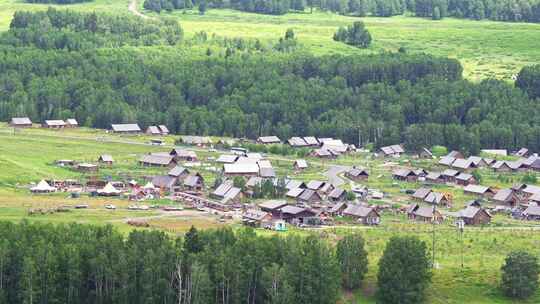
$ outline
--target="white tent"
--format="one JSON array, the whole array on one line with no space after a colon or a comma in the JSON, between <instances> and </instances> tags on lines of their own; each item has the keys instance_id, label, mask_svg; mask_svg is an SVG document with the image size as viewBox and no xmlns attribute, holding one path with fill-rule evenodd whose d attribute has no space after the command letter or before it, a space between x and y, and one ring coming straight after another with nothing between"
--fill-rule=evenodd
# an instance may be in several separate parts
<instances>
[{"instance_id":1,"label":"white tent","mask_svg":"<svg viewBox=\"0 0 540 304\"><path fill-rule=\"evenodd\" d=\"M34 193L47 193L54 192L57 190L56 188L49 185L45 180L41 180L36 186L31 188L30 191Z\"/></svg>"},{"instance_id":2,"label":"white tent","mask_svg":"<svg viewBox=\"0 0 540 304\"><path fill-rule=\"evenodd\" d=\"M120 194L121 192L121 191L117 189L109 182L103 189L97 190L97 192L99 195L106 196L116 196Z\"/></svg>"},{"instance_id":3,"label":"white tent","mask_svg":"<svg viewBox=\"0 0 540 304\"><path fill-rule=\"evenodd\" d=\"M149 182L142 188L146 190L151 190L156 189L153 183L151 182Z\"/></svg>"}]
</instances>

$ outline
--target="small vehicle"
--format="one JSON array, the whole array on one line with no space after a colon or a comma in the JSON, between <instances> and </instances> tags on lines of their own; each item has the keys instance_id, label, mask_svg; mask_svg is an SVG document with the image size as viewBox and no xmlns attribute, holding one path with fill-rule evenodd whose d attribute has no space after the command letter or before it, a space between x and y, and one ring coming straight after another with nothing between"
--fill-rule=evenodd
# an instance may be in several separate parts
<instances>
[{"instance_id":1,"label":"small vehicle","mask_svg":"<svg viewBox=\"0 0 540 304\"><path fill-rule=\"evenodd\" d=\"M105 208L109 210L116 210L116 206L112 204L108 204L104 206L106 207Z\"/></svg>"}]
</instances>

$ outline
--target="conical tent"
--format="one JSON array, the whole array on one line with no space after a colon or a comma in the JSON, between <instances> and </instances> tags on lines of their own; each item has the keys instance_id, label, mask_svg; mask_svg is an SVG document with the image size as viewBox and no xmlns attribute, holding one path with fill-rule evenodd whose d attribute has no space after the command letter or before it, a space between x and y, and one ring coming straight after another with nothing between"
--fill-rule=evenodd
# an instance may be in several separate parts
<instances>
[{"instance_id":1,"label":"conical tent","mask_svg":"<svg viewBox=\"0 0 540 304\"><path fill-rule=\"evenodd\" d=\"M97 191L99 193L97 194L106 195L116 195L120 194L121 191L117 189L109 182L104 188Z\"/></svg>"},{"instance_id":2,"label":"conical tent","mask_svg":"<svg viewBox=\"0 0 540 304\"><path fill-rule=\"evenodd\" d=\"M53 192L57 190L56 188L49 185L45 180L41 180L36 186L31 188L30 191L40 193Z\"/></svg>"},{"instance_id":3,"label":"conical tent","mask_svg":"<svg viewBox=\"0 0 540 304\"><path fill-rule=\"evenodd\" d=\"M153 183L152 182L148 182L143 188L143 189L152 190L150 189L155 189L155 187Z\"/></svg>"}]
</instances>

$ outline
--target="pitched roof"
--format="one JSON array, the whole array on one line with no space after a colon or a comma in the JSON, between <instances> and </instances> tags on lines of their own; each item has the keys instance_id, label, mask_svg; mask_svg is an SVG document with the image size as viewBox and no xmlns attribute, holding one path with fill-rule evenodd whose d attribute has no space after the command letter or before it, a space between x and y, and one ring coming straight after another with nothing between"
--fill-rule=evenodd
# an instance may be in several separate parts
<instances>
[{"instance_id":1,"label":"pitched roof","mask_svg":"<svg viewBox=\"0 0 540 304\"><path fill-rule=\"evenodd\" d=\"M367 171L365 169L357 168L353 168L346 173L349 174L351 176L357 177L363 175L369 175Z\"/></svg>"},{"instance_id":2,"label":"pitched roof","mask_svg":"<svg viewBox=\"0 0 540 304\"><path fill-rule=\"evenodd\" d=\"M310 200L313 195L315 195L319 197L320 199L320 197L316 191L309 189L305 189L298 197L299 200L306 201Z\"/></svg>"},{"instance_id":3,"label":"pitched roof","mask_svg":"<svg viewBox=\"0 0 540 304\"><path fill-rule=\"evenodd\" d=\"M262 143L268 144L273 143L279 143L282 141L276 136L261 136L256 140Z\"/></svg>"},{"instance_id":4,"label":"pitched roof","mask_svg":"<svg viewBox=\"0 0 540 304\"><path fill-rule=\"evenodd\" d=\"M430 172L426 175L426 179L431 180L436 180L440 178L441 178L441 173L439 172Z\"/></svg>"},{"instance_id":5,"label":"pitched roof","mask_svg":"<svg viewBox=\"0 0 540 304\"><path fill-rule=\"evenodd\" d=\"M451 169L447 169L445 170L441 173L443 176L454 177L458 175L459 173L459 171Z\"/></svg>"},{"instance_id":6,"label":"pitched roof","mask_svg":"<svg viewBox=\"0 0 540 304\"><path fill-rule=\"evenodd\" d=\"M431 192L425 197L424 201L431 204L440 204L443 199L446 196L442 193L438 192Z\"/></svg>"},{"instance_id":7,"label":"pitched roof","mask_svg":"<svg viewBox=\"0 0 540 304\"><path fill-rule=\"evenodd\" d=\"M141 129L138 124L112 124L111 126L113 131L116 132L140 132L141 130Z\"/></svg>"},{"instance_id":8,"label":"pitched roof","mask_svg":"<svg viewBox=\"0 0 540 304\"><path fill-rule=\"evenodd\" d=\"M276 177L276 174L274 169L272 168L264 167L259 169L259 175L262 177L267 178L271 178Z\"/></svg>"},{"instance_id":9,"label":"pitched roof","mask_svg":"<svg viewBox=\"0 0 540 304\"><path fill-rule=\"evenodd\" d=\"M255 163L236 163L232 164L224 164L224 172L227 174L258 174L259 172L259 166Z\"/></svg>"},{"instance_id":10,"label":"pitched roof","mask_svg":"<svg viewBox=\"0 0 540 304\"><path fill-rule=\"evenodd\" d=\"M340 188L336 188L332 190L328 196L329 198L336 199L340 198L341 196L345 194L346 191L343 189Z\"/></svg>"},{"instance_id":11,"label":"pitched roof","mask_svg":"<svg viewBox=\"0 0 540 304\"><path fill-rule=\"evenodd\" d=\"M415 176L415 174L412 170L408 169L396 169L398 170L394 170L392 174L395 176L406 177L411 175Z\"/></svg>"},{"instance_id":12,"label":"pitched roof","mask_svg":"<svg viewBox=\"0 0 540 304\"><path fill-rule=\"evenodd\" d=\"M373 208L367 207L361 205L353 204L352 204L347 206L347 207L343 212L344 216L345 215L357 217L365 217L370 214L369 213L373 211L374 212L378 215L378 214Z\"/></svg>"},{"instance_id":13,"label":"pitched roof","mask_svg":"<svg viewBox=\"0 0 540 304\"><path fill-rule=\"evenodd\" d=\"M281 201L274 200L270 201L267 201L258 205L259 207L260 208L270 210L278 209L282 207L287 205L288 204L284 201Z\"/></svg>"},{"instance_id":14,"label":"pitched roof","mask_svg":"<svg viewBox=\"0 0 540 304\"><path fill-rule=\"evenodd\" d=\"M140 159L140 162L144 163L144 164L161 165L165 166L170 164L173 162L174 158L173 156L160 154L145 154L147 155L143 155Z\"/></svg>"},{"instance_id":15,"label":"pitched roof","mask_svg":"<svg viewBox=\"0 0 540 304\"><path fill-rule=\"evenodd\" d=\"M184 185L189 187L193 187L197 186L197 185L202 178L199 174L190 174L184 179L183 183Z\"/></svg>"},{"instance_id":16,"label":"pitched roof","mask_svg":"<svg viewBox=\"0 0 540 304\"><path fill-rule=\"evenodd\" d=\"M169 188L173 187L176 183L177 179L175 177L167 175L157 175L159 176L154 176L152 179L152 184L154 184L154 186L161 188Z\"/></svg>"},{"instance_id":17,"label":"pitched roof","mask_svg":"<svg viewBox=\"0 0 540 304\"><path fill-rule=\"evenodd\" d=\"M45 120L45 125L50 126L64 126L66 125L65 121L61 120Z\"/></svg>"},{"instance_id":18,"label":"pitched roof","mask_svg":"<svg viewBox=\"0 0 540 304\"><path fill-rule=\"evenodd\" d=\"M217 187L212 194L219 197L225 197L225 194L233 187L233 183L229 181L226 181Z\"/></svg>"},{"instance_id":19,"label":"pitched roof","mask_svg":"<svg viewBox=\"0 0 540 304\"><path fill-rule=\"evenodd\" d=\"M66 120L66 123L69 125L78 125L78 121L77 120L73 118L70 118Z\"/></svg>"},{"instance_id":20,"label":"pitched roof","mask_svg":"<svg viewBox=\"0 0 540 304\"><path fill-rule=\"evenodd\" d=\"M147 129L147 133L154 134L161 134L161 130L156 126L149 126Z\"/></svg>"},{"instance_id":21,"label":"pitched roof","mask_svg":"<svg viewBox=\"0 0 540 304\"><path fill-rule=\"evenodd\" d=\"M450 152L446 155L449 157L451 157L455 159L456 158L462 158L462 153L458 151L454 150Z\"/></svg>"},{"instance_id":22,"label":"pitched roof","mask_svg":"<svg viewBox=\"0 0 540 304\"><path fill-rule=\"evenodd\" d=\"M471 174L465 173L461 173L456 176L457 181L458 180L465 181L471 180L469 179L473 178L473 175Z\"/></svg>"},{"instance_id":23,"label":"pitched roof","mask_svg":"<svg viewBox=\"0 0 540 304\"><path fill-rule=\"evenodd\" d=\"M182 142L193 145L204 144L211 144L212 142L212 141L209 137L199 136L181 136Z\"/></svg>"},{"instance_id":24,"label":"pitched roof","mask_svg":"<svg viewBox=\"0 0 540 304\"><path fill-rule=\"evenodd\" d=\"M299 197L305 189L299 188L291 188L286 194L286 196L290 197L295 198Z\"/></svg>"},{"instance_id":25,"label":"pitched roof","mask_svg":"<svg viewBox=\"0 0 540 304\"><path fill-rule=\"evenodd\" d=\"M114 161L112 156L108 154L102 154L99 158L100 161L107 162L112 162Z\"/></svg>"},{"instance_id":26,"label":"pitched roof","mask_svg":"<svg viewBox=\"0 0 540 304\"><path fill-rule=\"evenodd\" d=\"M524 210L522 214L525 216L530 216L528 215L536 216L540 216L540 206L530 206L525 210Z\"/></svg>"},{"instance_id":27,"label":"pitched roof","mask_svg":"<svg viewBox=\"0 0 540 304\"><path fill-rule=\"evenodd\" d=\"M311 137L303 137L304 142L308 145L312 146L319 145L319 142L316 137L309 136Z\"/></svg>"},{"instance_id":28,"label":"pitched roof","mask_svg":"<svg viewBox=\"0 0 540 304\"><path fill-rule=\"evenodd\" d=\"M477 213L483 210L483 209L473 206L467 206L466 208L461 210L458 212L458 216L462 218L466 218L471 219L475 217ZM489 217L491 217L491 216L488 212L484 210Z\"/></svg>"},{"instance_id":29,"label":"pitched roof","mask_svg":"<svg viewBox=\"0 0 540 304\"><path fill-rule=\"evenodd\" d=\"M490 188L486 186L469 184L470 185L468 185L464 187L464 191L467 192L479 194L483 194L489 191L490 189Z\"/></svg>"},{"instance_id":30,"label":"pitched roof","mask_svg":"<svg viewBox=\"0 0 540 304\"><path fill-rule=\"evenodd\" d=\"M183 174L185 173L189 173L189 170L181 166L175 166L175 167L169 170L168 174L169 176L178 177Z\"/></svg>"},{"instance_id":31,"label":"pitched roof","mask_svg":"<svg viewBox=\"0 0 540 304\"><path fill-rule=\"evenodd\" d=\"M315 190L319 190L324 184L324 182L322 181L312 180L307 184L307 188L310 189Z\"/></svg>"},{"instance_id":32,"label":"pitched roof","mask_svg":"<svg viewBox=\"0 0 540 304\"><path fill-rule=\"evenodd\" d=\"M305 142L305 140L300 137L291 137L288 141L289 145L299 147L305 146L309 145Z\"/></svg>"},{"instance_id":33,"label":"pitched roof","mask_svg":"<svg viewBox=\"0 0 540 304\"><path fill-rule=\"evenodd\" d=\"M250 209L251 210L246 210L242 216L245 219L253 220L255 221L259 221L263 220L267 215L268 217L268 213L260 210Z\"/></svg>"},{"instance_id":34,"label":"pitched roof","mask_svg":"<svg viewBox=\"0 0 540 304\"><path fill-rule=\"evenodd\" d=\"M236 162L239 157L236 155L231 155L225 154L227 155L220 155L216 160L216 162L223 163L232 163Z\"/></svg>"},{"instance_id":35,"label":"pitched roof","mask_svg":"<svg viewBox=\"0 0 540 304\"><path fill-rule=\"evenodd\" d=\"M424 200L423 199L427 197L426 196L432 192L432 190L428 188L420 188L416 190L412 196L415 198Z\"/></svg>"},{"instance_id":36,"label":"pitched roof","mask_svg":"<svg viewBox=\"0 0 540 304\"><path fill-rule=\"evenodd\" d=\"M304 183L304 182L296 180L289 180L286 185L286 188L290 190L290 189L299 188L304 188L307 186Z\"/></svg>"},{"instance_id":37,"label":"pitched roof","mask_svg":"<svg viewBox=\"0 0 540 304\"><path fill-rule=\"evenodd\" d=\"M473 166L473 162L471 160L465 159L457 159L452 163L452 167L462 169L468 169L472 167Z\"/></svg>"},{"instance_id":38,"label":"pitched roof","mask_svg":"<svg viewBox=\"0 0 540 304\"><path fill-rule=\"evenodd\" d=\"M14 125L25 125L32 124L30 118L26 117L13 117L15 118L11 118L11 124Z\"/></svg>"},{"instance_id":39,"label":"pitched roof","mask_svg":"<svg viewBox=\"0 0 540 304\"><path fill-rule=\"evenodd\" d=\"M433 216L433 209L432 207L424 206L420 206L413 212L415 215L428 218L432 218Z\"/></svg>"},{"instance_id":40,"label":"pitched roof","mask_svg":"<svg viewBox=\"0 0 540 304\"><path fill-rule=\"evenodd\" d=\"M283 207L282 206L281 211L283 214L287 214L296 215L305 211L307 211L307 209L295 206L289 205L287 205Z\"/></svg>"},{"instance_id":41,"label":"pitched roof","mask_svg":"<svg viewBox=\"0 0 540 304\"><path fill-rule=\"evenodd\" d=\"M160 130L162 134L168 134L169 132L169 130L166 125L159 125L158 127Z\"/></svg>"},{"instance_id":42,"label":"pitched roof","mask_svg":"<svg viewBox=\"0 0 540 304\"><path fill-rule=\"evenodd\" d=\"M447 155L447 156L441 158L438 163L439 164L447 166L453 165L452 164L456 159L453 157Z\"/></svg>"},{"instance_id":43,"label":"pitched roof","mask_svg":"<svg viewBox=\"0 0 540 304\"><path fill-rule=\"evenodd\" d=\"M493 197L492 200L499 202L508 202L510 199L513 192L513 190L511 189L502 189L498 191L497 192Z\"/></svg>"},{"instance_id":44,"label":"pitched roof","mask_svg":"<svg viewBox=\"0 0 540 304\"><path fill-rule=\"evenodd\" d=\"M253 176L247 180L246 184L246 187L253 187L262 183L263 179L261 177Z\"/></svg>"},{"instance_id":45,"label":"pitched roof","mask_svg":"<svg viewBox=\"0 0 540 304\"><path fill-rule=\"evenodd\" d=\"M109 182L110 183L107 183L105 187L96 191L100 194L119 194L121 191L117 189Z\"/></svg>"},{"instance_id":46,"label":"pitched roof","mask_svg":"<svg viewBox=\"0 0 540 304\"><path fill-rule=\"evenodd\" d=\"M295 165L299 168L307 168L308 166L307 161L303 159L299 159L295 161Z\"/></svg>"},{"instance_id":47,"label":"pitched roof","mask_svg":"<svg viewBox=\"0 0 540 304\"><path fill-rule=\"evenodd\" d=\"M197 158L197 154L193 151L184 149L173 148L175 149L171 150L169 154L172 155L173 155L179 158Z\"/></svg>"}]
</instances>

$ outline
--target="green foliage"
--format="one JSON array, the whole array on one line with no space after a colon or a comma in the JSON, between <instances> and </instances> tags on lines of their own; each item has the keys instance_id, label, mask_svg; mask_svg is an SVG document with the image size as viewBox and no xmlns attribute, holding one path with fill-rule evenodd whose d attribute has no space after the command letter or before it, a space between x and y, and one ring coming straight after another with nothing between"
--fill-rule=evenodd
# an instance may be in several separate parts
<instances>
[{"instance_id":1,"label":"green foliage","mask_svg":"<svg viewBox=\"0 0 540 304\"><path fill-rule=\"evenodd\" d=\"M241 189L245 189L246 181L242 176L236 176L235 178L234 176L233 183L234 187L240 188Z\"/></svg>"},{"instance_id":2,"label":"green foliage","mask_svg":"<svg viewBox=\"0 0 540 304\"><path fill-rule=\"evenodd\" d=\"M479 184L482 182L482 178L483 179L481 174L479 170L475 170L471 173L472 175Z\"/></svg>"},{"instance_id":3,"label":"green foliage","mask_svg":"<svg viewBox=\"0 0 540 304\"><path fill-rule=\"evenodd\" d=\"M532 173L528 173L524 175L523 176L521 180L522 183L531 184L536 184L538 182L536 174Z\"/></svg>"},{"instance_id":4,"label":"green foliage","mask_svg":"<svg viewBox=\"0 0 540 304\"><path fill-rule=\"evenodd\" d=\"M356 289L360 287L363 279L368 269L368 264L367 253L364 247L364 239L358 234L349 234L339 241L337 245L337 257L341 267L342 281L342 285L346 288L350 290Z\"/></svg>"},{"instance_id":5,"label":"green foliage","mask_svg":"<svg viewBox=\"0 0 540 304\"><path fill-rule=\"evenodd\" d=\"M501 288L506 295L513 298L525 299L533 295L538 288L539 271L540 271L537 257L527 252L521 251L513 251L505 258L505 263L502 267L502 277Z\"/></svg>"},{"instance_id":6,"label":"green foliage","mask_svg":"<svg viewBox=\"0 0 540 304\"><path fill-rule=\"evenodd\" d=\"M519 73L516 80L516 86L526 92L532 99L540 97L540 65L535 65L531 66L527 66L522 69Z\"/></svg>"},{"instance_id":7,"label":"green foliage","mask_svg":"<svg viewBox=\"0 0 540 304\"><path fill-rule=\"evenodd\" d=\"M54 4L72 4L77 3L90 2L95 0L25 0L25 2L32 3Z\"/></svg>"},{"instance_id":8,"label":"green foliage","mask_svg":"<svg viewBox=\"0 0 540 304\"><path fill-rule=\"evenodd\" d=\"M345 197L347 201L353 201L357 198L356 197L355 193L351 191L347 191Z\"/></svg>"},{"instance_id":9,"label":"green foliage","mask_svg":"<svg viewBox=\"0 0 540 304\"><path fill-rule=\"evenodd\" d=\"M118 15L87 13L81 13L69 10L57 10L50 7L47 11L39 12L31 12L19 11L15 13L10 25L10 30L0 35L0 44L16 46L31 46L45 50L62 49L73 51L78 50L85 50L100 47L118 47L128 45L176 45L182 40L183 32L179 24L173 20L148 20L130 15Z\"/></svg>"},{"instance_id":10,"label":"green foliage","mask_svg":"<svg viewBox=\"0 0 540 304\"><path fill-rule=\"evenodd\" d=\"M441 157L446 155L448 154L448 150L446 147L442 146L441 146L435 145L437 146L433 146L431 149L432 154L437 157Z\"/></svg>"},{"instance_id":11,"label":"green foliage","mask_svg":"<svg viewBox=\"0 0 540 304\"><path fill-rule=\"evenodd\" d=\"M431 265L427 251L426 244L415 237L408 236L402 237L393 237L388 241L382 257L379 262L379 270L377 279L378 287L376 295L377 303L385 304L398 303L408 304L421 303L425 297L424 292L431 280Z\"/></svg>"},{"instance_id":12,"label":"green foliage","mask_svg":"<svg viewBox=\"0 0 540 304\"><path fill-rule=\"evenodd\" d=\"M340 27L334 35L333 39L336 41L340 41L345 43L351 45L361 48L367 48L371 44L372 38L369 32L362 21L358 21L353 23L353 25L346 28Z\"/></svg>"}]
</instances>

